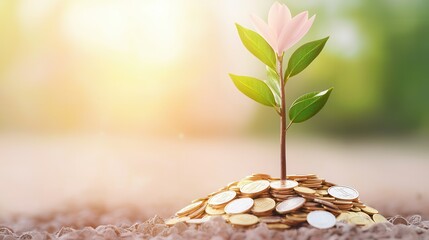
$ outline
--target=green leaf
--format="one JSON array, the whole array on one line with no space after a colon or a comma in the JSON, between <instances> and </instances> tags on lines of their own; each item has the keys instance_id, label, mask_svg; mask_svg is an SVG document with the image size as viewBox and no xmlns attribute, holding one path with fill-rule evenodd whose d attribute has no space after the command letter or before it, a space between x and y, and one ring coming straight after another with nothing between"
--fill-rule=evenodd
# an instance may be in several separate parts
<instances>
[{"instance_id":1,"label":"green leaf","mask_svg":"<svg viewBox=\"0 0 429 240\"><path fill-rule=\"evenodd\" d=\"M276 71L267 66L266 65L267 79L266 83L271 90L274 96L275 100L277 106L281 106L281 101L280 82L279 77Z\"/></svg>"},{"instance_id":2,"label":"green leaf","mask_svg":"<svg viewBox=\"0 0 429 240\"><path fill-rule=\"evenodd\" d=\"M265 64L274 69L276 68L276 55L274 51L261 35L236 23L236 27L238 31L241 40L246 48L255 56Z\"/></svg>"},{"instance_id":3,"label":"green leaf","mask_svg":"<svg viewBox=\"0 0 429 240\"><path fill-rule=\"evenodd\" d=\"M289 113L289 119L294 123L299 123L308 120L316 114L323 108L329 97L333 88L330 88L326 90L321 92L314 92L306 94L300 97L293 102L290 108Z\"/></svg>"},{"instance_id":4,"label":"green leaf","mask_svg":"<svg viewBox=\"0 0 429 240\"><path fill-rule=\"evenodd\" d=\"M305 69L319 54L322 50L329 37L327 37L322 39L310 42L305 44L300 47L291 55L285 75L285 79L289 78L299 73Z\"/></svg>"},{"instance_id":5,"label":"green leaf","mask_svg":"<svg viewBox=\"0 0 429 240\"><path fill-rule=\"evenodd\" d=\"M275 100L273 94L268 86L262 81L258 79L252 77L229 74L236 87L243 93L250 98L264 105L269 106L275 106Z\"/></svg>"}]
</instances>

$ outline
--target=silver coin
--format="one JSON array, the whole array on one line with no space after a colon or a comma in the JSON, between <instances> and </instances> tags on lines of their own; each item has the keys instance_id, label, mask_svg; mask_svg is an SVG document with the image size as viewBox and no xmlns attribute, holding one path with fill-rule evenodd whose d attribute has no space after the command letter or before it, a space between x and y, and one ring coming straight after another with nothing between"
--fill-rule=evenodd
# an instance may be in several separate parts
<instances>
[{"instance_id":1,"label":"silver coin","mask_svg":"<svg viewBox=\"0 0 429 240\"><path fill-rule=\"evenodd\" d=\"M358 191L350 187L344 186L333 186L328 189L329 196L330 195L338 199L345 200L353 200L359 197L359 195Z\"/></svg>"},{"instance_id":2,"label":"silver coin","mask_svg":"<svg viewBox=\"0 0 429 240\"><path fill-rule=\"evenodd\" d=\"M333 227L336 223L336 219L334 215L327 211L316 210L318 211L313 211L308 214L307 217L307 222L312 226L319 229L325 229Z\"/></svg>"},{"instance_id":3,"label":"silver coin","mask_svg":"<svg viewBox=\"0 0 429 240\"><path fill-rule=\"evenodd\" d=\"M228 214L236 214L248 212L253 206L254 204L254 200L251 198L240 198L232 201L225 206L224 211Z\"/></svg>"},{"instance_id":4,"label":"silver coin","mask_svg":"<svg viewBox=\"0 0 429 240\"><path fill-rule=\"evenodd\" d=\"M276 206L276 211L281 214L282 214L293 211L303 206L306 201L304 198L300 197L294 197L286 200L285 200Z\"/></svg>"}]
</instances>

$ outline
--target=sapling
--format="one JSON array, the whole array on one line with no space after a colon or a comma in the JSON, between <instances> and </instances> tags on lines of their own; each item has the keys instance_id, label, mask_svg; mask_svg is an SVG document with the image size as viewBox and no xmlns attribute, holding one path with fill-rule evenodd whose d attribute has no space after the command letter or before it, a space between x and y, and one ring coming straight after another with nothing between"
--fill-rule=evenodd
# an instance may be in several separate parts
<instances>
[{"instance_id":1,"label":"sapling","mask_svg":"<svg viewBox=\"0 0 429 240\"><path fill-rule=\"evenodd\" d=\"M285 87L289 79L295 76L305 69L319 55L326 43L329 37L306 43L299 47L291 56L286 66L284 66L284 53L301 39L309 30L316 16L308 17L308 11L302 12L292 18L290 11L286 5L277 2L272 5L268 15L268 24L256 16L252 16L252 20L256 28L257 32L236 24L239 36L245 47L266 66L267 79L262 80L248 76L242 76L230 74L231 79L237 88L243 93L250 98L261 104L271 107L277 112L280 117L280 145L281 179L283 183L286 179L286 131L295 123L301 123L311 118L321 110L327 101L331 93L333 88L318 92L313 92L302 95L293 102L287 113ZM289 123L287 123L287 117L289 117Z\"/></svg>"}]
</instances>

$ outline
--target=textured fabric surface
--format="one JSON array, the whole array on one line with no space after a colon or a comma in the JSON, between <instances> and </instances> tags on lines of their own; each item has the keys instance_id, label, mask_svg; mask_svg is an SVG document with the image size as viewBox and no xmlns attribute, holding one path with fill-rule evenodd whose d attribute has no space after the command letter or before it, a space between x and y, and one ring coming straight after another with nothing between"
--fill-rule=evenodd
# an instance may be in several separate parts
<instances>
[{"instance_id":1,"label":"textured fabric surface","mask_svg":"<svg viewBox=\"0 0 429 240\"><path fill-rule=\"evenodd\" d=\"M398 216L390 218L390 223L376 224L367 228L356 227L348 224L339 223L332 229L322 230L306 227L284 231L270 230L263 224L256 227L247 229L233 227L225 222L221 217L214 218L208 222L198 226L179 223L172 227L167 227L161 217L155 216L144 222L139 221L139 217L144 218L143 214L130 209L123 210L119 209L103 213L91 210L72 211L67 213L59 213L41 217L27 217L21 216L8 219L3 219L0 223L0 240L27 239L130 239L312 239L429 239L429 222L416 215L405 218Z\"/></svg>"}]
</instances>

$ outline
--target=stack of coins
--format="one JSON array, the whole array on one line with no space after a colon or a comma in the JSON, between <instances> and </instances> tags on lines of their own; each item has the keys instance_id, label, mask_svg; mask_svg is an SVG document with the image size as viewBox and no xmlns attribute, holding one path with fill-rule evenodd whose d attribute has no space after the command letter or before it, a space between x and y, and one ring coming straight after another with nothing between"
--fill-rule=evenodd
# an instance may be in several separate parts
<instances>
[{"instance_id":1,"label":"stack of coins","mask_svg":"<svg viewBox=\"0 0 429 240\"><path fill-rule=\"evenodd\" d=\"M263 222L271 229L286 229L309 225L321 229L329 228L335 226L336 222L343 222L360 226L365 226L388 221L377 210L364 204L360 201L358 191L350 187L337 185L326 181L314 174L298 175L290 175L285 182L266 174L253 174L238 181L230 183L205 197L193 200L191 204L181 209L171 218L166 221L167 225L171 226L179 222L185 222L189 224L201 224L216 216L221 216L229 223L237 227L251 227Z\"/></svg>"},{"instance_id":2,"label":"stack of coins","mask_svg":"<svg viewBox=\"0 0 429 240\"><path fill-rule=\"evenodd\" d=\"M325 180L323 179L317 178L319 177L315 174L308 174L304 175L290 175L288 178L297 182L300 183L300 186L305 187L314 188L312 189L317 189L322 187Z\"/></svg>"},{"instance_id":3,"label":"stack of coins","mask_svg":"<svg viewBox=\"0 0 429 240\"><path fill-rule=\"evenodd\" d=\"M275 180L277 181L272 181L270 184L270 189L271 187L270 193L274 198L276 201L280 202L286 200L286 199L295 195L294 189L293 188L298 186L298 182L291 180L282 181L280 180Z\"/></svg>"}]
</instances>

